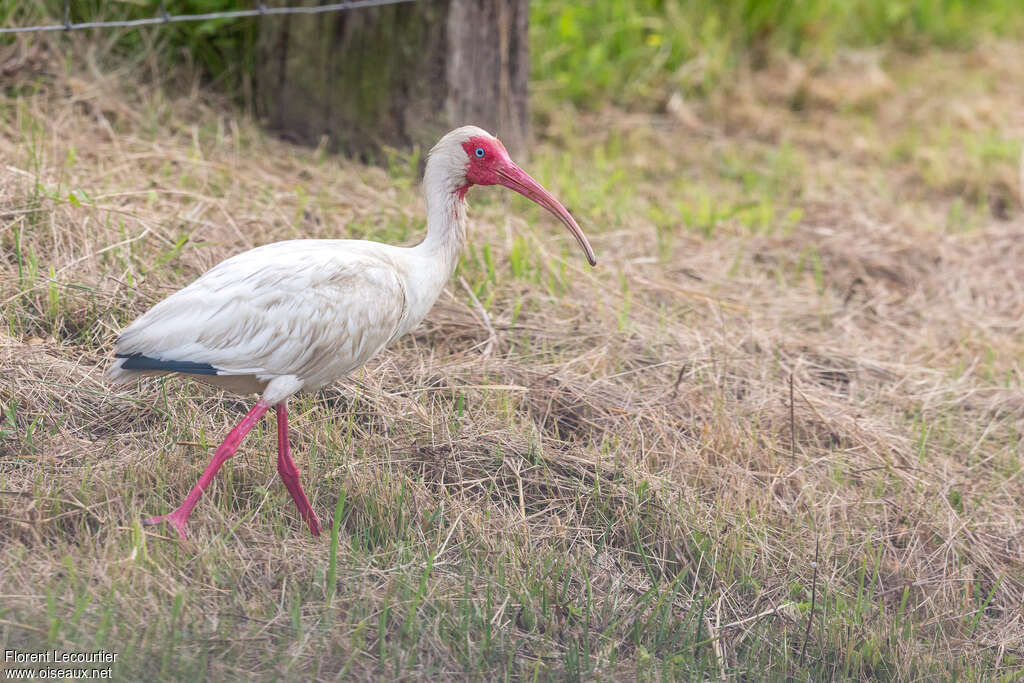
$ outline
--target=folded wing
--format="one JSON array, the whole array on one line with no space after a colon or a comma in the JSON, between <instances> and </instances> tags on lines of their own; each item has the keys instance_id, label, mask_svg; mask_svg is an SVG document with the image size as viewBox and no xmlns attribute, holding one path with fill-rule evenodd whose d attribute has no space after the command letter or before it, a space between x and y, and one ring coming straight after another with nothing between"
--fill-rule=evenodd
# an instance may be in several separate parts
<instances>
[{"instance_id":1,"label":"folded wing","mask_svg":"<svg viewBox=\"0 0 1024 683\"><path fill-rule=\"evenodd\" d=\"M361 366L393 338L403 321L407 306L404 284L394 264L353 247L349 252L316 239L270 244L226 260L183 289L157 304L122 332L116 343L117 360L107 372L112 381L128 381L141 372L180 372L203 375L252 376L264 381L285 375L297 376L308 389L325 385Z\"/></svg>"}]
</instances>

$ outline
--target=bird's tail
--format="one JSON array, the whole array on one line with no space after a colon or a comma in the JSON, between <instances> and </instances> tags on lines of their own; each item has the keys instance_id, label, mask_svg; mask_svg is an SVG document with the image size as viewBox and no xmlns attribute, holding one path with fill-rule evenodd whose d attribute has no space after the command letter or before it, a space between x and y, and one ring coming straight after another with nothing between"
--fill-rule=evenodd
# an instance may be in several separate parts
<instances>
[{"instance_id":1,"label":"bird's tail","mask_svg":"<svg viewBox=\"0 0 1024 683\"><path fill-rule=\"evenodd\" d=\"M126 358L116 358L107 369L104 374L105 379L114 384L125 384L137 379L142 375L139 371L127 370L122 367Z\"/></svg>"}]
</instances>

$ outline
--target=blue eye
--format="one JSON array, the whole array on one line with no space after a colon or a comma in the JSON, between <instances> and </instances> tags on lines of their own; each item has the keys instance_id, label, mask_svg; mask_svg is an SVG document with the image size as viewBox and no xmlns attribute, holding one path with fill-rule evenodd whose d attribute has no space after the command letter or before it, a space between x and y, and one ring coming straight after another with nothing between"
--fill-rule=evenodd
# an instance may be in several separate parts
<instances>
[{"instance_id":1,"label":"blue eye","mask_svg":"<svg viewBox=\"0 0 1024 683\"><path fill-rule=\"evenodd\" d=\"M475 149L475 154L477 158L483 158L485 155L485 150L481 147L479 147Z\"/></svg>"}]
</instances>

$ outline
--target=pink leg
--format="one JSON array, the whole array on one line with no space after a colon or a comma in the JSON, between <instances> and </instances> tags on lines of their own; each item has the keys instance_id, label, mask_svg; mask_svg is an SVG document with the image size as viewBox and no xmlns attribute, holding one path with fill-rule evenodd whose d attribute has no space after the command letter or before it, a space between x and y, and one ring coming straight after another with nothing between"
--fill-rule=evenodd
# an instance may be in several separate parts
<instances>
[{"instance_id":1,"label":"pink leg","mask_svg":"<svg viewBox=\"0 0 1024 683\"><path fill-rule=\"evenodd\" d=\"M223 442L218 448L212 460L180 507L173 512L166 515L150 518L143 521L144 525L154 525L165 521L170 523L177 531L181 538L187 538L185 526L192 510L224 462L233 456L242 440L269 408L269 404L261 399L245 417L227 436Z\"/></svg>"},{"instance_id":2,"label":"pink leg","mask_svg":"<svg viewBox=\"0 0 1024 683\"><path fill-rule=\"evenodd\" d=\"M319 536L321 531L319 521L307 498L301 486L298 469L290 456L290 450L286 403L282 402L275 405L278 430L278 471L284 484L290 493L301 516L307 523L313 536Z\"/></svg>"}]
</instances>

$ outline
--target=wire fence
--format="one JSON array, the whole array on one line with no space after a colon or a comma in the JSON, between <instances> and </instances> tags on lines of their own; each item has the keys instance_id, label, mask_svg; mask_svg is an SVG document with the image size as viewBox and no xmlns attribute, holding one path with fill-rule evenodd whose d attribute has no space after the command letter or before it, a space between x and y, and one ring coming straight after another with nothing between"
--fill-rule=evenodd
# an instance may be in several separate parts
<instances>
[{"instance_id":1,"label":"wire fence","mask_svg":"<svg viewBox=\"0 0 1024 683\"><path fill-rule=\"evenodd\" d=\"M298 14L309 15L363 8L409 3L417 0L355 0L312 6L267 7L262 2L252 9L192 14L172 15L167 13L164 0L159 3L159 16L129 20L97 21L74 23L70 21L71 7L70 0L64 1L63 23L20 27L0 27L0 35L20 33L64 31L98 28L119 28L148 26L152 25L225 19Z\"/></svg>"}]
</instances>

